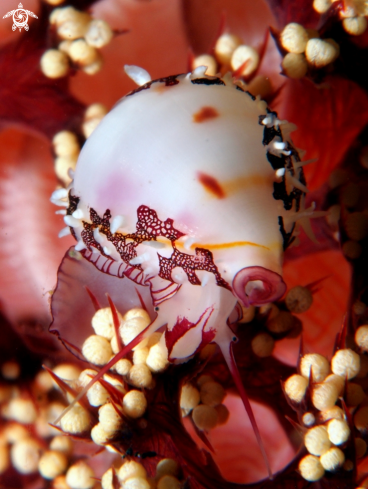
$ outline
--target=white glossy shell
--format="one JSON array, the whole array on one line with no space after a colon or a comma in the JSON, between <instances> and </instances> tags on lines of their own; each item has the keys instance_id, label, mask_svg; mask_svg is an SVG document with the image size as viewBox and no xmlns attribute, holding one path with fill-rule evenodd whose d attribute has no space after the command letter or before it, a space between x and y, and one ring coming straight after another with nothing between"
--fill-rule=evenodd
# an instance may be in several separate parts
<instances>
[{"instance_id":1,"label":"white glossy shell","mask_svg":"<svg viewBox=\"0 0 368 489\"><path fill-rule=\"evenodd\" d=\"M126 233L135 231L138 207L143 204L155 210L161 220L173 219L175 228L183 232L189 239L180 239L192 252L196 246L206 247L214 253L216 263L221 259L221 274L230 282L239 269L256 264L281 273L282 239L277 218L286 214L282 200L275 200L273 196L273 183L276 179L275 172L265 155L269 148L262 143L265 126L259 123L259 116L267 116L266 103L252 100L251 96L238 89L229 81L224 85L193 84L189 75L177 76L178 84L165 87L165 81L153 83L149 88L122 99L106 117L85 145L78 162L72 193L82 198L79 207L88 215L90 206L101 215L109 208L113 216L124 215L122 230ZM211 184L206 186L202 181L211 176L220 187L211 191ZM210 108L218 116L207 115Z\"/></svg>"}]
</instances>

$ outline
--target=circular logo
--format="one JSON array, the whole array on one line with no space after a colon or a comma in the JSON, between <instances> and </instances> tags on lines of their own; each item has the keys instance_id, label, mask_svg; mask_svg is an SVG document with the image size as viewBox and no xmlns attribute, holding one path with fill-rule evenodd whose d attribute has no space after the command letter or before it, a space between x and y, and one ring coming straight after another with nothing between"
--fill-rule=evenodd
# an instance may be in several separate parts
<instances>
[{"instance_id":1,"label":"circular logo","mask_svg":"<svg viewBox=\"0 0 368 489\"><path fill-rule=\"evenodd\" d=\"M21 30L24 26L24 28L27 32L29 28L28 23L28 15L27 11L21 8L16 10L15 10L13 14L13 21L14 23L12 27L13 32L17 27Z\"/></svg>"}]
</instances>

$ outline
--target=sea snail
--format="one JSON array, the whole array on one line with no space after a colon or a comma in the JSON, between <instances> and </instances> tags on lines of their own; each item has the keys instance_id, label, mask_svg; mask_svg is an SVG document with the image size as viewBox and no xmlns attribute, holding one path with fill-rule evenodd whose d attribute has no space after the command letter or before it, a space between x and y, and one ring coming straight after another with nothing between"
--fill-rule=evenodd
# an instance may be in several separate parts
<instances>
[{"instance_id":1,"label":"sea snail","mask_svg":"<svg viewBox=\"0 0 368 489\"><path fill-rule=\"evenodd\" d=\"M147 72L136 67L126 67L127 73L141 85L121 100L103 120L85 144L80 155L69 194L69 204L65 221L77 241L76 249L102 272L132 280L138 284L148 286L157 315L151 325L117 355L121 355L160 327L166 326L165 339L171 361L185 361L208 342L217 342L235 376L236 371L229 346L234 339L234 334L229 326L238 302L245 306L258 305L276 300L284 294L285 286L281 276L283 250L293 240L296 221L305 215L304 198L307 191L300 159L288 136L295 127L279 119L264 102L246 92L227 75L222 78L206 75L204 66L190 73L151 81Z\"/></svg>"}]
</instances>

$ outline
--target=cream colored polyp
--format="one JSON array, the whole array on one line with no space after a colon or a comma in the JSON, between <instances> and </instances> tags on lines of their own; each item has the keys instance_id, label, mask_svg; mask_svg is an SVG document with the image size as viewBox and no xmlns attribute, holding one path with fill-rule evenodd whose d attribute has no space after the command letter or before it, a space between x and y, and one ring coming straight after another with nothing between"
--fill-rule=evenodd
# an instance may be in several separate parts
<instances>
[{"instance_id":1,"label":"cream colored polyp","mask_svg":"<svg viewBox=\"0 0 368 489\"><path fill-rule=\"evenodd\" d=\"M145 205L155 210L161 220L174 219L174 227L187 235L176 244L195 243L192 248L180 250L194 255L194 245L210 249L221 276L230 284L238 271L248 266L260 266L281 274L282 238L277 217L285 214L282 200L274 200L273 193L274 171L266 157L266 148L262 143L264 126L259 123L259 115L266 115L265 104L251 99L249 95L239 90L228 80L225 85L193 84L187 75L177 76L178 84L166 87L164 82L154 82L150 88L123 98L105 118L85 144L78 161L72 194L81 198L78 208L83 209L85 216L89 216L89 208L95 209L101 217L107 208L114 215L124 215L125 221L122 230L124 234L135 231L138 206ZM141 267L157 270L157 252L170 257L171 247L155 250L142 244L138 248L138 254L148 253L151 257ZM207 190L199 181L199 173L212 176L224 188L225 198L220 198ZM194 122L193 117L204 107L212 107L220 115L200 122ZM113 249L112 258L120 259ZM81 228L75 228L78 237Z\"/></svg>"}]
</instances>

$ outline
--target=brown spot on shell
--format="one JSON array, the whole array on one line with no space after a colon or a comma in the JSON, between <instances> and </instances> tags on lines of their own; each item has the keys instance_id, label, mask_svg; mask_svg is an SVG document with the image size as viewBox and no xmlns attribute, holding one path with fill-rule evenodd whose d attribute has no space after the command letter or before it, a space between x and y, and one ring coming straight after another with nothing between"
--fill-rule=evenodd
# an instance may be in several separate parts
<instances>
[{"instance_id":1,"label":"brown spot on shell","mask_svg":"<svg viewBox=\"0 0 368 489\"><path fill-rule=\"evenodd\" d=\"M193 122L198 123L202 123L207 121L208 120L213 119L219 116L219 115L218 111L214 108L210 106L204 106L197 112L193 115Z\"/></svg>"},{"instance_id":2,"label":"brown spot on shell","mask_svg":"<svg viewBox=\"0 0 368 489\"><path fill-rule=\"evenodd\" d=\"M206 174L207 173L198 172L198 179L205 189L213 195L218 198L221 199L226 197L226 194L224 190L220 184L215 178L210 175Z\"/></svg>"}]
</instances>

